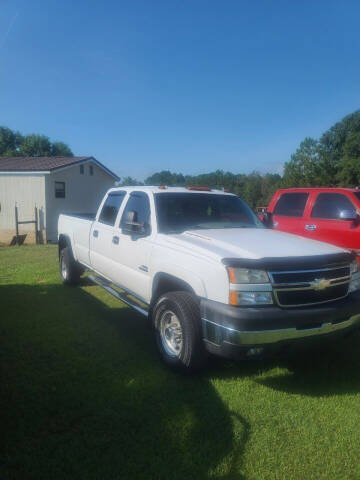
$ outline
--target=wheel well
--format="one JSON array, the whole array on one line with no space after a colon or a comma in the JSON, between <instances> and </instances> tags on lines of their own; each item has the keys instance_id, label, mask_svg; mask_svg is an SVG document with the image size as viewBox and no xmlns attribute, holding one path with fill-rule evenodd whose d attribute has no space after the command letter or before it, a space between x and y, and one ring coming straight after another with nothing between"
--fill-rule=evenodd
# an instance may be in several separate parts
<instances>
[{"instance_id":1,"label":"wheel well","mask_svg":"<svg viewBox=\"0 0 360 480\"><path fill-rule=\"evenodd\" d=\"M151 305L153 305L160 296L171 291L186 291L191 293L195 295L193 288L186 282L176 277L166 273L159 273L154 277Z\"/></svg>"},{"instance_id":2,"label":"wheel well","mask_svg":"<svg viewBox=\"0 0 360 480\"><path fill-rule=\"evenodd\" d=\"M60 235L58 243L58 251L59 257L62 250L69 245L70 245L70 242L68 238L64 235Z\"/></svg>"}]
</instances>

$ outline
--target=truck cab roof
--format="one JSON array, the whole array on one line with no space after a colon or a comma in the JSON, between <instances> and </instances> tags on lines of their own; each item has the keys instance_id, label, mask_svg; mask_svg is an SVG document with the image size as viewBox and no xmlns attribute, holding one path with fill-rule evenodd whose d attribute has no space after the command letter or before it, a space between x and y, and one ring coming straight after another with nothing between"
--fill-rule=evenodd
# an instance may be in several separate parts
<instances>
[{"instance_id":1,"label":"truck cab roof","mask_svg":"<svg viewBox=\"0 0 360 480\"><path fill-rule=\"evenodd\" d=\"M308 192L322 193L326 192L331 193L354 192L360 192L359 188L334 187L294 187L292 188L288 188L278 189L277 192L281 193L288 192L286 193Z\"/></svg>"}]
</instances>

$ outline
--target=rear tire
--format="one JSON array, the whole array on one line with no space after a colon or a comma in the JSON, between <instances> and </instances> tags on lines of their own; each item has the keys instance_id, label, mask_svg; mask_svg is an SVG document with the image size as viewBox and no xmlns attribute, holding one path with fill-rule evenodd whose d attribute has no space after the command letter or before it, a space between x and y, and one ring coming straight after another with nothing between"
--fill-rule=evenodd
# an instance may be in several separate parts
<instances>
[{"instance_id":1,"label":"rear tire","mask_svg":"<svg viewBox=\"0 0 360 480\"><path fill-rule=\"evenodd\" d=\"M171 292L161 296L154 306L152 316L157 346L161 357L164 362L173 369L177 371L187 372L199 370L205 366L207 362L207 355L202 338L201 329L199 303L196 297L190 293L186 292Z\"/></svg>"},{"instance_id":2,"label":"rear tire","mask_svg":"<svg viewBox=\"0 0 360 480\"><path fill-rule=\"evenodd\" d=\"M69 247L66 247L61 250L59 260L60 272L60 276L63 283L69 285L76 285L79 283L81 274L83 273L83 269L75 260Z\"/></svg>"}]
</instances>

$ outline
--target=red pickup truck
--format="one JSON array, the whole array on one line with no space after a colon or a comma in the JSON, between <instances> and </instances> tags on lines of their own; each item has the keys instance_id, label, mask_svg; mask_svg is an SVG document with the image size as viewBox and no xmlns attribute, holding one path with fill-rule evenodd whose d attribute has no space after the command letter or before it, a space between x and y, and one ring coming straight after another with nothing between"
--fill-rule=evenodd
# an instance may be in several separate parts
<instances>
[{"instance_id":1,"label":"red pickup truck","mask_svg":"<svg viewBox=\"0 0 360 480\"><path fill-rule=\"evenodd\" d=\"M266 213L258 216L271 228L303 236L353 250L360 256L360 190L345 188L293 188L289 189L281 189L276 192L270 202Z\"/></svg>"}]
</instances>

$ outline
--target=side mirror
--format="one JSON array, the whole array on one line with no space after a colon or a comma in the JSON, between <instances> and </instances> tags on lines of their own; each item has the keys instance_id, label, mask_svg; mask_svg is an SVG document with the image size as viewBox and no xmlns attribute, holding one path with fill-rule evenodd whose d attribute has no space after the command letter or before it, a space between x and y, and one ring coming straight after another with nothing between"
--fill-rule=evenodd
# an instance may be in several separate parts
<instances>
[{"instance_id":1,"label":"side mirror","mask_svg":"<svg viewBox=\"0 0 360 480\"><path fill-rule=\"evenodd\" d=\"M354 210L348 209L350 210L344 210L340 211L339 215L339 219L344 220L353 221L357 219L358 217L358 216L355 210Z\"/></svg>"},{"instance_id":2,"label":"side mirror","mask_svg":"<svg viewBox=\"0 0 360 480\"><path fill-rule=\"evenodd\" d=\"M122 228L123 232L131 235L132 234L145 235L149 233L149 225L143 222L138 222L138 215L136 211L128 211L125 218L125 221Z\"/></svg>"},{"instance_id":3,"label":"side mirror","mask_svg":"<svg viewBox=\"0 0 360 480\"><path fill-rule=\"evenodd\" d=\"M273 217L271 212L265 212L262 214L262 218L260 218L262 222L266 228L273 228Z\"/></svg>"}]
</instances>

